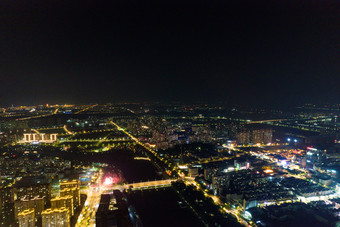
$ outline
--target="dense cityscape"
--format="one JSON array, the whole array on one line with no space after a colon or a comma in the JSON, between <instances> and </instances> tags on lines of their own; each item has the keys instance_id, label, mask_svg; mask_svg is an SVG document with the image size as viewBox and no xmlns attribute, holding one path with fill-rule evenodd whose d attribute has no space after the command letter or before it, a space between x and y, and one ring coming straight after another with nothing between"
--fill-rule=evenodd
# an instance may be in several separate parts
<instances>
[{"instance_id":1,"label":"dense cityscape","mask_svg":"<svg viewBox=\"0 0 340 227\"><path fill-rule=\"evenodd\" d=\"M1 109L1 189L1 226L155 226L167 219L165 226L281 226L326 226L337 225L340 220L340 179L338 115L340 110L338 105L304 105L284 111L280 110L202 105L121 103L115 104L14 106ZM175 214L179 219L170 218Z\"/></svg>"},{"instance_id":2,"label":"dense cityscape","mask_svg":"<svg viewBox=\"0 0 340 227\"><path fill-rule=\"evenodd\" d=\"M0 227L270 227L340 227L340 0L274 0L150 1L32 0L28 1L0 0Z\"/></svg>"}]
</instances>

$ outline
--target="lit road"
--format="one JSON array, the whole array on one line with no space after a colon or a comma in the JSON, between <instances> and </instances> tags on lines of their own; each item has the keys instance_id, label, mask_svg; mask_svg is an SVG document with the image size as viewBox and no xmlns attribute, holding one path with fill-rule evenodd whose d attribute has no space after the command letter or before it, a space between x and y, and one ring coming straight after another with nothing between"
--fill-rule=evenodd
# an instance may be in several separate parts
<instances>
[{"instance_id":1,"label":"lit road","mask_svg":"<svg viewBox=\"0 0 340 227\"><path fill-rule=\"evenodd\" d=\"M19 118L14 121L21 121L26 120L39 118L44 117L51 116L55 114L53 113L49 113L51 114L47 114L35 116L20 118Z\"/></svg>"},{"instance_id":2,"label":"lit road","mask_svg":"<svg viewBox=\"0 0 340 227\"><path fill-rule=\"evenodd\" d=\"M251 121L245 122L248 124L252 124L263 123L270 122L283 121L287 121L290 119L273 119L269 120L265 120L255 121Z\"/></svg>"},{"instance_id":3,"label":"lit road","mask_svg":"<svg viewBox=\"0 0 340 227\"><path fill-rule=\"evenodd\" d=\"M231 157L222 157L218 158L210 159L207 160L197 161L196 164L201 164L215 162L229 160L233 158Z\"/></svg>"},{"instance_id":4,"label":"lit road","mask_svg":"<svg viewBox=\"0 0 340 227\"><path fill-rule=\"evenodd\" d=\"M70 135L71 135L73 134L74 133L68 130L66 125L64 125L63 128L66 133Z\"/></svg>"},{"instance_id":5,"label":"lit road","mask_svg":"<svg viewBox=\"0 0 340 227\"><path fill-rule=\"evenodd\" d=\"M40 135L40 132L39 131L35 129L31 129L31 130Z\"/></svg>"},{"instance_id":6,"label":"lit road","mask_svg":"<svg viewBox=\"0 0 340 227\"><path fill-rule=\"evenodd\" d=\"M97 142L97 146L104 142L131 142L131 140L113 139L115 138L111 139L108 139L105 138L101 139L66 139L61 142Z\"/></svg>"},{"instance_id":7,"label":"lit road","mask_svg":"<svg viewBox=\"0 0 340 227\"><path fill-rule=\"evenodd\" d=\"M79 114L80 113L88 110L93 108L97 106L99 104L94 104L96 105L93 105L89 107L87 107L75 113L75 114Z\"/></svg>"},{"instance_id":8,"label":"lit road","mask_svg":"<svg viewBox=\"0 0 340 227\"><path fill-rule=\"evenodd\" d=\"M95 184L94 184L86 190L82 191L87 194L87 198L85 202L84 206L78 218L76 225L76 227L81 227L85 226L94 227L95 225L95 217L98 206L100 202L101 192L102 194L101 182L103 174L103 173L100 169L99 175L97 179Z\"/></svg>"},{"instance_id":9,"label":"lit road","mask_svg":"<svg viewBox=\"0 0 340 227\"><path fill-rule=\"evenodd\" d=\"M16 119L16 121L21 121L26 120L39 118L44 117L51 116L57 114L57 113L59 109L58 107L56 110L49 114L45 114L41 115L28 117L20 118Z\"/></svg>"},{"instance_id":10,"label":"lit road","mask_svg":"<svg viewBox=\"0 0 340 227\"><path fill-rule=\"evenodd\" d=\"M53 113L53 114L57 114L57 113L59 110L59 108L56 108L54 112Z\"/></svg>"},{"instance_id":11,"label":"lit road","mask_svg":"<svg viewBox=\"0 0 340 227\"><path fill-rule=\"evenodd\" d=\"M118 125L112 121L109 122L118 128L117 129L123 132L138 144L142 146L153 154L158 157L156 152L149 146L148 146L145 144L141 142L135 137L129 133L123 128Z\"/></svg>"}]
</instances>

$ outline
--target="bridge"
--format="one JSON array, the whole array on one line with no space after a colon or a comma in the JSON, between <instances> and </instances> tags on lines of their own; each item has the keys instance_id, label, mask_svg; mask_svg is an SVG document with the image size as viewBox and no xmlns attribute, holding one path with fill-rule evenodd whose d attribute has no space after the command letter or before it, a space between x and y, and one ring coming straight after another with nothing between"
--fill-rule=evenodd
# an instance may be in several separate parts
<instances>
[{"instance_id":1,"label":"bridge","mask_svg":"<svg viewBox=\"0 0 340 227\"><path fill-rule=\"evenodd\" d=\"M121 191L125 189L138 190L149 189L156 188L160 188L167 187L171 186L171 182L176 181L173 179L169 179L165 180L159 180L153 181L141 182L129 184L119 185L107 186L103 186L102 191L103 193L108 192L114 190L121 190Z\"/></svg>"}]
</instances>

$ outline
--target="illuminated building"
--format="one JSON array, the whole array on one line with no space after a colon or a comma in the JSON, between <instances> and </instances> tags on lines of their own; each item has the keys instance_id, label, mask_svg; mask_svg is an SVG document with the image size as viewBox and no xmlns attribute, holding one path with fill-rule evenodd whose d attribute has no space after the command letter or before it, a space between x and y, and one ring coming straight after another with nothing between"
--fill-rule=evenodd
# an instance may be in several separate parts
<instances>
[{"instance_id":1,"label":"illuminated building","mask_svg":"<svg viewBox=\"0 0 340 227\"><path fill-rule=\"evenodd\" d=\"M270 129L257 129L252 131L252 143L255 144L259 143L262 144L267 144L272 142L272 130Z\"/></svg>"},{"instance_id":2,"label":"illuminated building","mask_svg":"<svg viewBox=\"0 0 340 227\"><path fill-rule=\"evenodd\" d=\"M15 219L18 219L18 214L23 211L29 209L34 209L35 213L35 217L40 217L41 215L41 213L44 209L44 200L43 198L35 197L37 198L30 199L26 199L16 200L14 203L14 209Z\"/></svg>"},{"instance_id":3,"label":"illuminated building","mask_svg":"<svg viewBox=\"0 0 340 227\"><path fill-rule=\"evenodd\" d=\"M248 131L244 131L246 132L239 132L237 135L237 143L242 144L249 144L250 142L250 132Z\"/></svg>"},{"instance_id":4,"label":"illuminated building","mask_svg":"<svg viewBox=\"0 0 340 227\"><path fill-rule=\"evenodd\" d=\"M32 199L37 197L44 198L44 205L45 207L49 205L51 196L51 184L49 183L39 183L30 181L22 180L18 182L17 182L14 187L14 198L15 200L28 199Z\"/></svg>"},{"instance_id":5,"label":"illuminated building","mask_svg":"<svg viewBox=\"0 0 340 227\"><path fill-rule=\"evenodd\" d=\"M72 188L77 187L79 190L80 186L80 180L70 180L66 181L61 181L60 184L60 189L68 188Z\"/></svg>"},{"instance_id":6,"label":"illuminated building","mask_svg":"<svg viewBox=\"0 0 340 227\"><path fill-rule=\"evenodd\" d=\"M236 137L237 137L237 142L241 144L247 144L251 143L256 144L258 143L263 144L267 144L272 142L272 129L250 129L248 130L239 132Z\"/></svg>"},{"instance_id":7,"label":"illuminated building","mask_svg":"<svg viewBox=\"0 0 340 227\"><path fill-rule=\"evenodd\" d=\"M190 178L191 177L195 177L199 175L198 170L198 168L189 168L188 170Z\"/></svg>"},{"instance_id":8,"label":"illuminated building","mask_svg":"<svg viewBox=\"0 0 340 227\"><path fill-rule=\"evenodd\" d=\"M70 225L70 219L69 212L68 208L64 207L63 208L55 209L48 209L43 211L42 214L42 227L69 227Z\"/></svg>"},{"instance_id":9,"label":"illuminated building","mask_svg":"<svg viewBox=\"0 0 340 227\"><path fill-rule=\"evenodd\" d=\"M51 134L39 133L24 133L23 135L23 139L18 142L19 143L32 143L36 142L43 143L53 143L57 141L57 134L55 133Z\"/></svg>"},{"instance_id":10,"label":"illuminated building","mask_svg":"<svg viewBox=\"0 0 340 227\"><path fill-rule=\"evenodd\" d=\"M75 187L71 188L65 188L60 190L60 197L72 196L73 200L73 210L75 211L80 205L80 192L79 188Z\"/></svg>"},{"instance_id":11,"label":"illuminated building","mask_svg":"<svg viewBox=\"0 0 340 227\"><path fill-rule=\"evenodd\" d=\"M1 207L7 204L12 203L14 202L13 193L13 188L11 187L6 187L0 186L0 205Z\"/></svg>"},{"instance_id":12,"label":"illuminated building","mask_svg":"<svg viewBox=\"0 0 340 227\"><path fill-rule=\"evenodd\" d=\"M26 209L18 214L19 226L20 227L35 227L35 213L34 209Z\"/></svg>"},{"instance_id":13,"label":"illuminated building","mask_svg":"<svg viewBox=\"0 0 340 227\"><path fill-rule=\"evenodd\" d=\"M14 215L14 200L13 187L10 187L0 186L0 226L8 226L11 221L13 221L12 219Z\"/></svg>"},{"instance_id":14,"label":"illuminated building","mask_svg":"<svg viewBox=\"0 0 340 227\"><path fill-rule=\"evenodd\" d=\"M75 211L80 205L80 180L67 180L69 181L64 181L60 182L60 195L61 197L68 196L70 196L69 195L73 197L73 207Z\"/></svg>"},{"instance_id":15,"label":"illuminated building","mask_svg":"<svg viewBox=\"0 0 340 227\"><path fill-rule=\"evenodd\" d=\"M68 208L70 213L69 212L70 216L73 216L74 212L73 203L73 196L69 195L70 196L58 197L51 199L51 207L52 209L56 209L64 207Z\"/></svg>"}]
</instances>

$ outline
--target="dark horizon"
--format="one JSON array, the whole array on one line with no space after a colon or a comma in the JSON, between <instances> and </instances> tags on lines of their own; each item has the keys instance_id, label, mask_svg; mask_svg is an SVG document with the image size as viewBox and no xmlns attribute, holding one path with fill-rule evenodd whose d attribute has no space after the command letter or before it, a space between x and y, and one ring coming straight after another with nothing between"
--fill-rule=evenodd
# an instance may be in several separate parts
<instances>
[{"instance_id":1,"label":"dark horizon","mask_svg":"<svg viewBox=\"0 0 340 227\"><path fill-rule=\"evenodd\" d=\"M78 3L42 2L37 1L30 3L3 1L0 11L0 25L1 29L0 42L1 63L0 72L0 105L22 105L54 103L159 102L206 103L227 103L233 105L270 106L279 107L299 105L305 103L337 103L340 98L339 82L340 64L340 3L335 1L279 1L275 3L264 1L232 1L227 4L205 4L193 6L145 5L132 4L128 7L115 3L91 3L84 1Z\"/></svg>"}]
</instances>

